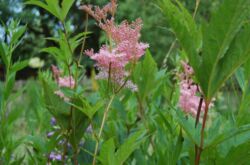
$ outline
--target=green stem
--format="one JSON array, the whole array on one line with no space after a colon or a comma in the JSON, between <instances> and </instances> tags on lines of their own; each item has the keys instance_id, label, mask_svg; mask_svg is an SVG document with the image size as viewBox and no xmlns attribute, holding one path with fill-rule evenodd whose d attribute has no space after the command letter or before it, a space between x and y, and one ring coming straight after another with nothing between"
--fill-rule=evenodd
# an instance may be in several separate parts
<instances>
[{"instance_id":1,"label":"green stem","mask_svg":"<svg viewBox=\"0 0 250 165\"><path fill-rule=\"evenodd\" d=\"M88 15L86 12L86 19L85 17L86 22L84 32L84 37L81 48L80 55L80 56L78 60L78 64L79 66L83 55L84 47L85 47L86 39L88 28Z\"/></svg>"},{"instance_id":2,"label":"green stem","mask_svg":"<svg viewBox=\"0 0 250 165\"><path fill-rule=\"evenodd\" d=\"M195 18L196 15L200 4L200 0L196 0L196 2L195 9L193 14L193 18Z\"/></svg>"},{"instance_id":3,"label":"green stem","mask_svg":"<svg viewBox=\"0 0 250 165\"><path fill-rule=\"evenodd\" d=\"M108 113L110 109L110 107L112 103L115 96L116 95L112 95L104 112L104 114L102 120L101 126L98 134L98 139L97 139L94 153L94 157L93 160L92 165L95 165L96 163L96 158L98 150L99 143L103 130L106 120Z\"/></svg>"},{"instance_id":4,"label":"green stem","mask_svg":"<svg viewBox=\"0 0 250 165\"><path fill-rule=\"evenodd\" d=\"M68 34L65 23L63 22L62 22L64 33L67 44L71 54L71 55L73 59L73 51L68 40L68 36L69 38Z\"/></svg>"}]
</instances>

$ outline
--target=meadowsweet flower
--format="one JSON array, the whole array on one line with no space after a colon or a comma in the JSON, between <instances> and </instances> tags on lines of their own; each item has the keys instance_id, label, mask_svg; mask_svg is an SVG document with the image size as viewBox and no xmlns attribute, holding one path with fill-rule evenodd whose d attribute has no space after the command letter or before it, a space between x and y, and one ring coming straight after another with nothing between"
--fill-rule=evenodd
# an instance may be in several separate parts
<instances>
[{"instance_id":1,"label":"meadowsweet flower","mask_svg":"<svg viewBox=\"0 0 250 165\"><path fill-rule=\"evenodd\" d=\"M53 76L57 83L59 87L65 87L73 89L75 86L75 81L73 77L71 76L67 76L61 77L62 72L55 66L53 65L52 64L51 68L53 75ZM64 93L60 90L58 90L53 93L57 95L65 101L68 102L70 99L64 95Z\"/></svg>"},{"instance_id":2,"label":"meadowsweet flower","mask_svg":"<svg viewBox=\"0 0 250 165\"><path fill-rule=\"evenodd\" d=\"M69 102L70 99L69 98L65 96L63 92L59 90L55 91L54 94L55 94L64 100L64 101Z\"/></svg>"},{"instance_id":3,"label":"meadowsweet flower","mask_svg":"<svg viewBox=\"0 0 250 165\"><path fill-rule=\"evenodd\" d=\"M129 88L134 91L138 90L136 86L132 81L125 80L129 75L130 77L131 72L126 71L125 66L129 63L135 63L139 58L145 54L145 50L150 46L148 44L140 42L140 33L142 26L142 20L138 19L130 24L128 21L124 21L119 25L115 24L115 20L114 16L117 8L116 0L111 0L109 4L108 4L102 8L94 7L90 5L86 6L86 5L82 6L81 8L93 17L97 21L100 28L105 31L110 41L110 45L103 45L97 53L94 53L93 49L84 51L86 52L84 53L92 59L96 61L96 65L100 71L97 77L103 79L108 79L117 84L118 85ZM111 18L109 17L111 14Z\"/></svg>"},{"instance_id":4,"label":"meadowsweet flower","mask_svg":"<svg viewBox=\"0 0 250 165\"><path fill-rule=\"evenodd\" d=\"M52 65L51 68L53 75L54 78L57 82L61 74L61 71L54 65Z\"/></svg>"},{"instance_id":5,"label":"meadowsweet flower","mask_svg":"<svg viewBox=\"0 0 250 165\"><path fill-rule=\"evenodd\" d=\"M180 92L179 105L182 110L187 113L191 114L192 116L196 116L200 101L201 96L200 89L198 85L194 83L191 77L192 76L194 72L191 66L189 66L186 62L182 62L182 64L184 71L180 76L181 81L180 82ZM204 111L205 107L205 103L203 102L201 106L201 111Z\"/></svg>"},{"instance_id":6,"label":"meadowsweet flower","mask_svg":"<svg viewBox=\"0 0 250 165\"><path fill-rule=\"evenodd\" d=\"M73 89L75 85L75 82L73 77L71 76L67 76L63 77L59 77L58 82L59 87L67 87Z\"/></svg>"},{"instance_id":7,"label":"meadowsweet flower","mask_svg":"<svg viewBox=\"0 0 250 165\"><path fill-rule=\"evenodd\" d=\"M73 89L75 85L75 81L73 77L71 76L67 76L61 77L62 72L55 66L53 64L51 68L53 75L53 76L60 88L61 87L67 87Z\"/></svg>"}]
</instances>

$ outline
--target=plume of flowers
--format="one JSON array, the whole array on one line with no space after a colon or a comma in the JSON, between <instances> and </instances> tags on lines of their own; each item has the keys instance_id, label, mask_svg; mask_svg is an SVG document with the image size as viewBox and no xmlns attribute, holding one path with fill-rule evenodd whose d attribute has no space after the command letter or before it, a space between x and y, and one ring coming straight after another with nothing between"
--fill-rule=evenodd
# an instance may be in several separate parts
<instances>
[{"instance_id":1,"label":"plume of flowers","mask_svg":"<svg viewBox=\"0 0 250 165\"><path fill-rule=\"evenodd\" d=\"M52 65L51 70L52 70L53 76L57 83L59 87L64 87L73 89L75 86L75 81L73 77L71 76L67 76L61 77L62 72L56 67L57 66ZM65 96L63 92L60 90L56 90L58 91L53 92L61 98L65 100L63 101L69 101L69 98Z\"/></svg>"},{"instance_id":2,"label":"plume of flowers","mask_svg":"<svg viewBox=\"0 0 250 165\"><path fill-rule=\"evenodd\" d=\"M191 116L196 116L200 101L201 96L200 87L196 84L193 81L191 77L192 76L194 72L191 66L190 66L185 62L182 61L182 64L184 72L181 74L180 75L180 80L181 78L180 85L180 92L179 105L182 110L187 113L193 115ZM204 111L205 107L205 103L203 102L201 106L201 111Z\"/></svg>"},{"instance_id":3,"label":"plume of flowers","mask_svg":"<svg viewBox=\"0 0 250 165\"><path fill-rule=\"evenodd\" d=\"M100 72L97 77L101 79L109 79L113 82L121 86L124 86L133 90L137 90L137 87L131 81L127 80L125 82L125 78L129 76L131 72L126 71L125 66L129 63L136 63L140 57L145 54L145 49L149 47L149 45L139 41L140 37L140 33L142 26L142 20L138 19L131 23L124 21L119 25L115 25L115 14L117 7L116 0L111 0L109 4L105 5L103 8L95 7L89 5L85 5L80 8L85 11L90 15L97 21L100 28L105 31L110 41L109 45L103 45L97 53L94 53L93 49L85 51L85 54L91 58L92 60L96 61L96 65Z\"/></svg>"}]
</instances>

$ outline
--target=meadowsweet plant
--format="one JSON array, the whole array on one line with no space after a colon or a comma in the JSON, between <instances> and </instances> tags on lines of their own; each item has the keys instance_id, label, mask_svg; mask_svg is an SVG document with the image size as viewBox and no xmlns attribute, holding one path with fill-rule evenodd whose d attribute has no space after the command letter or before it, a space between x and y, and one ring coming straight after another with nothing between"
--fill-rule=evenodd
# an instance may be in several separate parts
<instances>
[{"instance_id":1,"label":"meadowsweet plant","mask_svg":"<svg viewBox=\"0 0 250 165\"><path fill-rule=\"evenodd\" d=\"M197 84L193 83L192 76L194 73L193 69L185 62L182 61L183 71L184 72L180 74L180 94L179 103L180 107L185 111L183 112L189 113L194 116L198 115L197 114L198 109L200 109L204 112L205 105L204 102L202 102L202 94L200 92L199 94L200 88ZM200 103L201 101L201 105L199 105Z\"/></svg>"},{"instance_id":2,"label":"meadowsweet plant","mask_svg":"<svg viewBox=\"0 0 250 165\"><path fill-rule=\"evenodd\" d=\"M218 1L182 0L163 0L151 1L160 18L166 22L166 27L149 24L151 17L147 17L147 11L143 8L150 0L140 1L143 21L137 15L134 20L121 20L121 16L128 19L124 4L137 4L128 0L123 1L111 0L106 2L90 1L98 6L90 5L86 1L64 0L26 0L24 4L37 17L43 17L50 20L49 26L52 30L50 36L38 27L32 27L10 19L0 25L0 165L39 164L55 165L59 164L72 165L86 164L99 165L121 165L125 164L138 165L208 165L212 164L225 165L242 165L249 164L250 128L249 108L250 104L250 0L228 0ZM162 43L168 45L169 38L176 37L167 52L162 67L155 60L156 56L149 51L154 44L150 44L159 36L151 36L152 40L143 42L141 33L147 35L147 28L143 28L143 22L154 30L164 30L174 34ZM21 46L30 47L29 36L33 30L38 30L40 35L46 35L42 41L48 46L43 48L34 55L28 60L22 60L23 56L15 56ZM34 75L27 80L19 80L23 74ZM98 45L91 45L98 35L101 38ZM77 21L74 19L78 13L86 16ZM211 12L203 12L204 8L212 8ZM34 21L39 27L41 22ZM97 5L106 3L103 7ZM132 5L127 8L132 9Z\"/></svg>"},{"instance_id":3,"label":"meadowsweet plant","mask_svg":"<svg viewBox=\"0 0 250 165\"><path fill-rule=\"evenodd\" d=\"M200 140L195 146L195 164L199 164L200 162L202 152L205 150L206 145L204 141L205 135L205 127L207 122L208 110L213 98L225 82L235 71L240 66L249 59L249 45L244 43L250 39L244 35L249 35L249 25L245 22L249 16L249 7L250 1L246 0L237 0L239 1L226 0L221 6L218 11L213 14L210 21L203 24L201 28L196 24L193 18L184 7L181 3L174 4L169 0L161 0L159 3L164 14L169 22L185 52L194 71L194 73L203 94L204 100L201 100L199 109L202 109L203 101L205 103L203 120L202 123L202 127L200 131ZM199 118L200 112L197 113L197 118ZM201 2L197 0L196 6ZM175 18L171 15L175 13ZM221 21L225 23L220 23Z\"/></svg>"},{"instance_id":4,"label":"meadowsweet plant","mask_svg":"<svg viewBox=\"0 0 250 165\"><path fill-rule=\"evenodd\" d=\"M94 53L93 49L85 51L86 55L87 55L92 59L96 61L96 65L100 71L97 76L100 79L108 79L112 88L113 93L117 93L121 88L125 87L129 88L133 91L136 91L137 89L136 85L130 80L129 81L129 76L131 76L134 66L141 56L145 55L145 49L149 47L149 45L139 41L140 37L140 33L142 26L142 20L138 19L130 24L125 19L120 25L116 25L115 20L115 16L117 5L116 0L112 0L109 4L100 9L99 7L90 5L86 6L87 5L81 6L81 10L82 9L94 18L97 22L99 27L105 32L108 39L108 44L102 46L98 53ZM132 64L129 68L125 68L128 64Z\"/></svg>"},{"instance_id":5,"label":"meadowsweet plant","mask_svg":"<svg viewBox=\"0 0 250 165\"><path fill-rule=\"evenodd\" d=\"M101 138L102 132L108 112L110 104L111 104L114 97L123 87L129 88L133 91L138 91L137 86L129 79L139 58L145 54L145 49L149 47L149 45L139 41L140 37L140 32L142 25L142 20L138 19L130 24L126 21L123 21L120 25L116 25L115 21L115 17L117 6L116 0L112 0L102 8L96 6L88 5L81 6L81 10L82 9L94 18L97 22L99 27L105 32L109 42L101 47L98 53L94 53L93 49L85 51L86 55L87 55L92 59L96 61L96 65L99 71L97 77L100 79L108 79L108 90L111 90L112 95L105 112L102 121L99 133L98 134L98 138ZM94 155L93 164L95 164L95 161L98 150L99 141L97 141L95 150ZM129 68L125 67L130 64Z\"/></svg>"},{"instance_id":6,"label":"meadowsweet plant","mask_svg":"<svg viewBox=\"0 0 250 165\"><path fill-rule=\"evenodd\" d=\"M94 120L95 113L103 106L105 101L100 100L96 105L91 105L88 99L84 97L84 84L81 84L81 75L83 72L79 65L83 50L80 53L80 58L75 61L75 49L82 43L83 48L85 39L87 32L72 36L66 22L66 16L73 1L64 0L61 7L58 6L59 2L46 1L46 3L38 1L27 1L26 4L32 4L40 6L58 18L61 28L58 33L58 37L47 38L55 42L60 46L44 48L42 51L53 55L57 62L57 66L53 65L51 67L52 73L41 73L40 78L44 89L45 103L48 109L56 120L59 127L57 134L49 132L48 137L56 136L60 139L59 144L63 147L57 147L57 151L53 150L49 150L47 154L50 161L54 162L61 161L65 163L71 161L75 164L78 164L80 148L80 143L88 126L93 129L93 125L97 125ZM114 99L121 90L126 87L133 91L138 91L137 86L131 80L132 74L137 62L145 53L145 49L149 47L148 45L139 41L140 37L140 31L142 27L142 21L139 19L131 23L124 21L119 25L115 25L115 15L117 6L117 2L113 0L103 8L95 7L92 11L92 6L81 6L80 8L85 10L90 15L94 17L98 23L99 27L106 32L107 36L108 44L102 46L98 53L94 53L93 49L85 51L85 54L95 61L98 72L97 79L102 79L107 81L107 90L108 94L106 99L108 99L104 112L101 118L101 124L97 130L88 131L96 140L96 144L94 148L93 159L92 164L96 164L98 154L100 151L102 156L102 133L110 110ZM125 161L129 155L126 154L117 159L114 159L115 164L120 164ZM131 137L130 143L138 139L144 132L140 132ZM131 153L135 148L134 147L127 153ZM58 10L66 15L59 14ZM98 158L98 161L102 162L102 159ZM55 4L58 9L54 10ZM125 150L122 147L121 151Z\"/></svg>"}]
</instances>

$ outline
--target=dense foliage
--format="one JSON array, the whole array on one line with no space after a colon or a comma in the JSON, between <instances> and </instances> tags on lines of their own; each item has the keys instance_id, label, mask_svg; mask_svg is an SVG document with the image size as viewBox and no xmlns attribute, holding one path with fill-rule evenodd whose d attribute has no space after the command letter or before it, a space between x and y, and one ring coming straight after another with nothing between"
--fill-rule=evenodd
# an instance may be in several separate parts
<instances>
[{"instance_id":1,"label":"dense foliage","mask_svg":"<svg viewBox=\"0 0 250 165\"><path fill-rule=\"evenodd\" d=\"M2 23L0 27L0 73L2 73L0 85L0 164L97 164L110 165L133 164L147 165L196 164L235 164L244 165L249 164L250 130L249 106L250 90L249 86L250 76L250 0L197 1L159 0L155 1L145 0L137 1L129 0L119 1L113 0L109 2L66 0L16 0L10 1L0 0L0 14ZM18 76L28 72L28 80L17 82Z\"/></svg>"}]
</instances>

